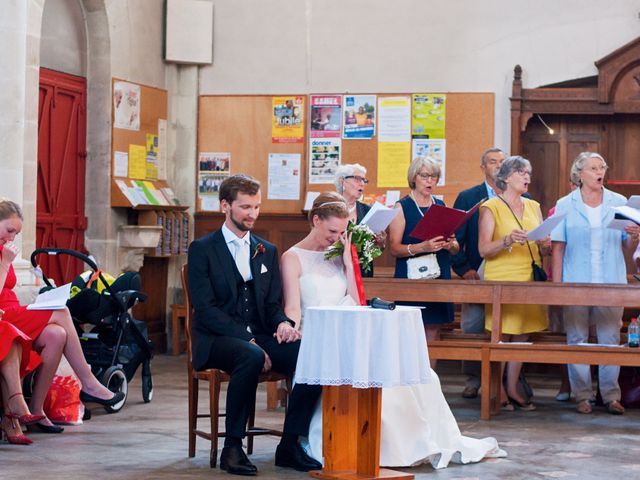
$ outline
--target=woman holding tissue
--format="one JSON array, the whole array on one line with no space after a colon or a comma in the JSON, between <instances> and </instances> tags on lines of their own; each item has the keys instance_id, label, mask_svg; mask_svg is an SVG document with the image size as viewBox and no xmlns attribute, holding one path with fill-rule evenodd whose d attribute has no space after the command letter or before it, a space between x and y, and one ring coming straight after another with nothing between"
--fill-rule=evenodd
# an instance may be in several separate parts
<instances>
[{"instance_id":1,"label":"woman holding tissue","mask_svg":"<svg viewBox=\"0 0 640 480\"><path fill-rule=\"evenodd\" d=\"M623 248L632 253L638 244L640 226L633 224L627 226L622 230L607 227L614 218L614 207L625 205L626 198L603 187L607 164L601 155L591 152L581 152L571 166L571 180L579 187L557 202L556 214L565 213L566 217L552 233L552 273L554 282L605 283L628 283ZM598 344L619 345L623 307L581 306L568 306L562 309L568 344L588 343L590 322L595 324ZM591 401L593 396L590 365L568 365L569 381L577 402L577 412L585 414L592 413ZM624 413L624 407L620 404L621 392L618 382L619 366L599 366L599 388L609 413L619 415Z\"/></svg>"},{"instance_id":2,"label":"woman holding tissue","mask_svg":"<svg viewBox=\"0 0 640 480\"><path fill-rule=\"evenodd\" d=\"M20 305L17 297L13 290L16 284L16 276L11 263L19 252L13 242L22 229L23 214L20 207L16 203L6 199L0 199L0 307L5 313L3 319L12 324L33 340L33 348L41 355L42 363L36 373L36 379L30 406L32 414L44 416L42 420L34 425L45 433L61 433L64 429L54 425L46 416L43 408L46 395L63 353L81 382L82 388L80 399L86 402L93 402L105 405L114 405L123 400L125 395L121 392L113 393L96 379L84 357L76 331L68 309L52 310L27 310L26 306Z\"/></svg>"},{"instance_id":3,"label":"woman holding tissue","mask_svg":"<svg viewBox=\"0 0 640 480\"><path fill-rule=\"evenodd\" d=\"M411 233L427 211L433 204L444 205L442 201L434 197L433 193L441 174L440 165L429 157L419 157L412 161L408 171L408 183L411 190L408 196L401 199L395 206L401 210L389 226L389 231L391 254L396 257L395 278L421 278L421 272L434 272L433 276L423 277L428 278L451 279L450 255L455 255L460 249L454 235L447 239L440 236L424 241L411 237ZM452 323L454 311L452 303L430 302L418 304L423 307L422 313L427 342L439 339L441 324ZM418 305L413 301L412 305ZM436 366L434 361L432 367Z\"/></svg>"},{"instance_id":4,"label":"woman holding tissue","mask_svg":"<svg viewBox=\"0 0 640 480\"><path fill-rule=\"evenodd\" d=\"M367 171L365 167L357 163L355 164L345 164L338 167L335 174L335 181L336 191L347 201L348 215L348 220L356 224L359 224L372 207L360 201L364 192L364 188L368 183L366 176ZM386 231L374 232L379 246L384 250L386 239ZM362 277L373 277L373 264L368 271L361 270Z\"/></svg>"},{"instance_id":5,"label":"woman holding tissue","mask_svg":"<svg viewBox=\"0 0 640 480\"><path fill-rule=\"evenodd\" d=\"M483 204L480 212L478 245L480 255L485 259L484 280L533 281L532 260L540 267L541 261L540 249L549 251L550 245L548 238L538 242L528 241L527 234L542 222L540 206L536 201L521 197L527 191L531 180L531 163L521 156L513 156L504 160L497 175L496 184L503 193ZM544 330L548 323L546 312L541 305L504 305L502 309L502 331L503 341L523 342L527 341L529 333ZM507 362L506 392L501 388L501 397L503 410L514 410L514 405L523 410L535 410L534 404L520 394L517 388L522 362ZM485 329L492 330L492 310L490 306L486 308Z\"/></svg>"}]
</instances>

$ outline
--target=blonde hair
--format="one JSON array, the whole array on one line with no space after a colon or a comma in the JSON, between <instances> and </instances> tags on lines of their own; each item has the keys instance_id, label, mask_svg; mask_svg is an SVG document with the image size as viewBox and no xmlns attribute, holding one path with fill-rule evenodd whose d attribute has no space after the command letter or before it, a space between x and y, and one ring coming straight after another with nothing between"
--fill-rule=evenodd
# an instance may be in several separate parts
<instances>
[{"instance_id":1,"label":"blonde hair","mask_svg":"<svg viewBox=\"0 0 640 480\"><path fill-rule=\"evenodd\" d=\"M407 178L410 189L415 189L416 185L415 180L421 169L425 167L429 170L431 175L437 175L438 179L440 179L441 173L441 168L439 164L431 157L427 156L428 157L418 157L413 159L408 170Z\"/></svg>"},{"instance_id":2,"label":"blonde hair","mask_svg":"<svg viewBox=\"0 0 640 480\"><path fill-rule=\"evenodd\" d=\"M8 199L4 198L0 198L0 221L5 220L14 216L18 217L22 221L24 220L22 210L18 204Z\"/></svg>"},{"instance_id":3,"label":"blonde hair","mask_svg":"<svg viewBox=\"0 0 640 480\"><path fill-rule=\"evenodd\" d=\"M313 220L314 216L318 216L321 220L325 220L331 217L344 218L348 218L349 214L346 200L339 194L335 192L323 192L314 200L313 205L309 212L308 217L310 224L313 225Z\"/></svg>"}]
</instances>

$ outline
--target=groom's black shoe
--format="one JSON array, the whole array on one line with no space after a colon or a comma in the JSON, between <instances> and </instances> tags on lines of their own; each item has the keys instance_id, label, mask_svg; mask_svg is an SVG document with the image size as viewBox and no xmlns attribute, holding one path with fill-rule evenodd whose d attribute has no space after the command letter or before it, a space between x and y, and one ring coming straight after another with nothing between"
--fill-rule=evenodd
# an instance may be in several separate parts
<instances>
[{"instance_id":1,"label":"groom's black shoe","mask_svg":"<svg viewBox=\"0 0 640 480\"><path fill-rule=\"evenodd\" d=\"M314 459L310 457L298 443L286 446L279 444L276 450L275 459L275 465L281 467L292 468L298 471L307 472L313 470L318 470L322 469L322 465Z\"/></svg>"},{"instance_id":2,"label":"groom's black shoe","mask_svg":"<svg viewBox=\"0 0 640 480\"><path fill-rule=\"evenodd\" d=\"M231 446L229 447L224 447L221 454L220 461L220 468L231 474L250 476L255 476L257 473L257 469L250 461L243 450L241 446Z\"/></svg>"}]
</instances>

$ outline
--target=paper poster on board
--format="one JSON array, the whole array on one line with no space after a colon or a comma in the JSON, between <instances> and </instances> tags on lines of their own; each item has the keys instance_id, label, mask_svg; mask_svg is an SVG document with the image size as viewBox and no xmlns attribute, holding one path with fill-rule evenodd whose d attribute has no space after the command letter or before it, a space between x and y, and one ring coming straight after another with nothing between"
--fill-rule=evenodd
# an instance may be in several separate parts
<instances>
[{"instance_id":1,"label":"paper poster on board","mask_svg":"<svg viewBox=\"0 0 640 480\"><path fill-rule=\"evenodd\" d=\"M140 127L140 102L141 98L140 87L141 86L126 82L119 81L114 83L113 99L114 117L114 127L117 128L139 131Z\"/></svg>"},{"instance_id":2,"label":"paper poster on board","mask_svg":"<svg viewBox=\"0 0 640 480\"><path fill-rule=\"evenodd\" d=\"M214 172L220 174L224 173L228 175L230 172L230 162L231 152L200 152L198 159L198 168L199 172Z\"/></svg>"},{"instance_id":3,"label":"paper poster on board","mask_svg":"<svg viewBox=\"0 0 640 480\"><path fill-rule=\"evenodd\" d=\"M411 138L411 106L410 97L378 97L378 142L409 142Z\"/></svg>"},{"instance_id":4,"label":"paper poster on board","mask_svg":"<svg viewBox=\"0 0 640 480\"><path fill-rule=\"evenodd\" d=\"M341 162L341 138L310 138L310 147L309 184L318 184L333 183L336 170Z\"/></svg>"},{"instance_id":5,"label":"paper poster on board","mask_svg":"<svg viewBox=\"0 0 640 480\"><path fill-rule=\"evenodd\" d=\"M437 185L441 186L445 185L446 159L446 140L442 139L413 139L412 144L412 160L419 157L431 157L436 162L437 162L441 169L441 174Z\"/></svg>"},{"instance_id":6,"label":"paper poster on board","mask_svg":"<svg viewBox=\"0 0 640 480\"><path fill-rule=\"evenodd\" d=\"M220 211L219 193L219 189L222 182L230 176L228 174L210 173L199 173L198 178L198 194L200 201L200 209L207 211Z\"/></svg>"},{"instance_id":7,"label":"paper poster on board","mask_svg":"<svg viewBox=\"0 0 640 480\"><path fill-rule=\"evenodd\" d=\"M378 142L377 188L403 188L407 187L407 174L411 159L411 142Z\"/></svg>"},{"instance_id":8,"label":"paper poster on board","mask_svg":"<svg viewBox=\"0 0 640 480\"><path fill-rule=\"evenodd\" d=\"M343 139L371 139L375 134L376 112L376 95L344 95L344 102Z\"/></svg>"},{"instance_id":9,"label":"paper poster on board","mask_svg":"<svg viewBox=\"0 0 640 480\"><path fill-rule=\"evenodd\" d=\"M417 138L444 139L445 135L446 109L446 94L412 94L412 137Z\"/></svg>"},{"instance_id":10,"label":"paper poster on board","mask_svg":"<svg viewBox=\"0 0 640 480\"><path fill-rule=\"evenodd\" d=\"M300 154L270 153L268 159L268 199L279 200L300 200Z\"/></svg>"},{"instance_id":11,"label":"paper poster on board","mask_svg":"<svg viewBox=\"0 0 640 480\"><path fill-rule=\"evenodd\" d=\"M272 102L272 143L303 143L304 139L304 112L305 108L303 96L288 96L286 97L273 97Z\"/></svg>"},{"instance_id":12,"label":"paper poster on board","mask_svg":"<svg viewBox=\"0 0 640 480\"><path fill-rule=\"evenodd\" d=\"M311 113L310 138L333 138L341 136L342 106L342 95L310 95Z\"/></svg>"}]
</instances>

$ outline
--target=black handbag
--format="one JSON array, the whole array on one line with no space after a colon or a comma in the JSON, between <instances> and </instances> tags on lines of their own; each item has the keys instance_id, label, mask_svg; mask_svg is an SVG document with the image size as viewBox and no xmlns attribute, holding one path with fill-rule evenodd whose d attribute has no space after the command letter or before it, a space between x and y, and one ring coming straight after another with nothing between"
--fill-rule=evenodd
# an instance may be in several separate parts
<instances>
[{"instance_id":1,"label":"black handbag","mask_svg":"<svg viewBox=\"0 0 640 480\"><path fill-rule=\"evenodd\" d=\"M526 244L530 254L532 261L531 265L532 269L533 281L546 282L548 278L547 274L543 268L536 263L530 246L527 240ZM498 196L505 204L508 207L519 226L523 231L524 229L518 218L513 211L509 205L502 197Z\"/></svg>"}]
</instances>

